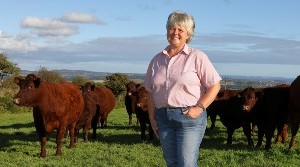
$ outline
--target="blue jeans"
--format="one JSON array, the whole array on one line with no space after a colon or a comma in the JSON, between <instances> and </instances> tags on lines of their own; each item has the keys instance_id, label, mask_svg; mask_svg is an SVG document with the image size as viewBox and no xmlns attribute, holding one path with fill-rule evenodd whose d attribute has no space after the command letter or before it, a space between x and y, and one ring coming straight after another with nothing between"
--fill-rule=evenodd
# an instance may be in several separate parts
<instances>
[{"instance_id":1,"label":"blue jeans","mask_svg":"<svg viewBox=\"0 0 300 167\"><path fill-rule=\"evenodd\" d=\"M157 123L161 146L163 151L163 155L168 167L198 167L197 163L199 152L200 145L204 135L207 123L207 114L205 110L198 118L194 119L189 118L181 112L183 112L188 108L161 108L159 109L155 109L155 116Z\"/></svg>"}]
</instances>

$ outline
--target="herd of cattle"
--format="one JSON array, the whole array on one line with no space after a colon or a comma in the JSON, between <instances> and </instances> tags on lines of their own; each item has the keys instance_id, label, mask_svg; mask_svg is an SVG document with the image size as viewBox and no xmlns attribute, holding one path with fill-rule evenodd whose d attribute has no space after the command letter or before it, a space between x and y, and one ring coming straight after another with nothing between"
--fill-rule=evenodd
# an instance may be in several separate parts
<instances>
[{"instance_id":1,"label":"herd of cattle","mask_svg":"<svg viewBox=\"0 0 300 167\"><path fill-rule=\"evenodd\" d=\"M84 141L88 142L88 133L90 126L93 130L91 138L96 139L96 130L99 123L101 128L106 127L108 114L114 109L116 102L115 96L109 88L103 87L96 87L88 82L82 87L71 83L52 83L44 82L39 78L33 74L28 74L25 79L18 77L14 77L14 82L19 85L19 91L13 99L15 104L22 106L33 107L34 124L41 143L40 157L46 157L46 149L47 135L57 129L56 142L57 146L56 151L56 155L62 155L62 141L66 132L70 134L70 143L69 147L74 147L78 139L79 130L83 128L84 136ZM300 120L300 75L289 85L279 85L274 87L262 88L255 88L249 87L242 90L220 90L215 100L207 109L208 114L211 120L210 130L215 127L216 116L219 116L222 123L227 129L227 144L232 144L233 133L237 129L242 127L244 133L247 139L249 146L254 146L252 135L255 127L257 127L258 137L256 146L261 148L264 135L266 139L265 149L270 149L275 130L277 130L276 142L286 142L288 139L288 129L290 129L291 135L290 148L296 147L296 135L299 128ZM148 91L141 85L132 81L126 85L127 89L125 100L125 104L129 119L129 125L132 125L133 114L136 114L137 123L140 127L141 135L141 140L146 140L146 132L148 128L150 141L154 139L152 130L149 119L147 108L147 101Z\"/></svg>"}]
</instances>

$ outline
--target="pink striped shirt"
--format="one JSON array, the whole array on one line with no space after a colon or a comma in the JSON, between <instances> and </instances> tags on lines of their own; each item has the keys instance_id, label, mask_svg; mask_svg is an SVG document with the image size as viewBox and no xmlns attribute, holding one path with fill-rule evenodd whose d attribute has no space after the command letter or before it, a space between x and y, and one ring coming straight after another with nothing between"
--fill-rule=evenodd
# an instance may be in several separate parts
<instances>
[{"instance_id":1,"label":"pink striped shirt","mask_svg":"<svg viewBox=\"0 0 300 167\"><path fill-rule=\"evenodd\" d=\"M221 80L221 78L212 64L208 58L206 54L196 49L190 47L186 44L181 52L173 57L169 58L167 52L169 46L155 56L151 61L148 68L144 83L145 87L152 95L154 100L154 104L156 108L167 107L181 107L194 106L203 95L207 87L214 85Z\"/></svg>"}]
</instances>

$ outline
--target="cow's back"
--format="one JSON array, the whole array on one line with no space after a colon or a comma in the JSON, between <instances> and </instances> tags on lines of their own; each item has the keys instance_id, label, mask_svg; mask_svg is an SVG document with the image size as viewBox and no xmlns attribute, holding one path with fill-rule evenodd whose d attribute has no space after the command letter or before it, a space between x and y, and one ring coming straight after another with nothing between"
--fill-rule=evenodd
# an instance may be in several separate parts
<instances>
[{"instance_id":1,"label":"cow's back","mask_svg":"<svg viewBox=\"0 0 300 167\"><path fill-rule=\"evenodd\" d=\"M84 105L83 95L82 97L79 87L71 83L42 83L41 86L41 90L43 94L42 99L41 97L40 101L38 105L40 111L41 110L43 114L46 118L58 118L59 122L68 124L78 121L80 115L83 111ZM51 121L55 121L53 120L48 120ZM67 122L62 122L65 121Z\"/></svg>"},{"instance_id":2,"label":"cow's back","mask_svg":"<svg viewBox=\"0 0 300 167\"><path fill-rule=\"evenodd\" d=\"M96 88L95 90L98 96L99 103L100 107L100 111L101 113L106 112L111 112L114 108L116 104L116 100L114 95L112 91L108 88L104 87L98 87L100 88Z\"/></svg>"}]
</instances>

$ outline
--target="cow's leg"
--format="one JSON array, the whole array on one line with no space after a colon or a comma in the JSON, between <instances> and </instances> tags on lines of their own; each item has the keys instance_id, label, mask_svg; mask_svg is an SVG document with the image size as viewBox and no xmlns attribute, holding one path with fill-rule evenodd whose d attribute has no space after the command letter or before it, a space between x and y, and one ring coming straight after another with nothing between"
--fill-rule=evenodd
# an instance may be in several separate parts
<instances>
[{"instance_id":1,"label":"cow's leg","mask_svg":"<svg viewBox=\"0 0 300 167\"><path fill-rule=\"evenodd\" d=\"M62 148L61 150L62 144L62 139L64 135L66 127L65 126L61 127L63 126L60 126L57 131L56 140L57 147L56 151L56 155L58 156L62 155ZM72 131L70 128L69 132L71 137L70 137L71 139L70 139L72 142L72 137L74 139L73 137L74 135L74 128L72 133ZM73 139L73 142L75 141Z\"/></svg>"},{"instance_id":2,"label":"cow's leg","mask_svg":"<svg viewBox=\"0 0 300 167\"><path fill-rule=\"evenodd\" d=\"M154 140L154 131L153 131L149 117L149 114L146 115L147 118L147 122L149 126L148 128L149 132L149 136L150 140Z\"/></svg>"},{"instance_id":3,"label":"cow's leg","mask_svg":"<svg viewBox=\"0 0 300 167\"><path fill-rule=\"evenodd\" d=\"M139 126L140 124L140 120L138 116L137 119L136 125Z\"/></svg>"},{"instance_id":4,"label":"cow's leg","mask_svg":"<svg viewBox=\"0 0 300 167\"><path fill-rule=\"evenodd\" d=\"M92 118L90 117L89 117L84 127L84 141L87 142L88 142L88 132L89 128L91 125Z\"/></svg>"},{"instance_id":5,"label":"cow's leg","mask_svg":"<svg viewBox=\"0 0 300 167\"><path fill-rule=\"evenodd\" d=\"M46 144L47 140L45 127L44 124L43 119L38 109L34 107L33 110L34 123L36 130L37 134L38 134L41 146L40 155L43 158L47 157L46 156Z\"/></svg>"},{"instance_id":6,"label":"cow's leg","mask_svg":"<svg viewBox=\"0 0 300 167\"><path fill-rule=\"evenodd\" d=\"M225 144L230 145L232 144L232 140L234 131L234 128L230 127L227 127L227 136L228 134L227 139L227 143Z\"/></svg>"},{"instance_id":7,"label":"cow's leg","mask_svg":"<svg viewBox=\"0 0 300 167\"><path fill-rule=\"evenodd\" d=\"M212 113L210 114L211 124L210 129L211 129L215 128L216 116L218 116L214 113Z\"/></svg>"},{"instance_id":8,"label":"cow's leg","mask_svg":"<svg viewBox=\"0 0 300 167\"><path fill-rule=\"evenodd\" d=\"M251 125L249 122L247 125L246 123L243 127L243 131L246 137L247 137L248 145L252 147L254 146L254 143L251 136Z\"/></svg>"},{"instance_id":9,"label":"cow's leg","mask_svg":"<svg viewBox=\"0 0 300 167\"><path fill-rule=\"evenodd\" d=\"M267 150L271 149L272 136L273 138L275 130L276 129L275 126L274 124L274 126L270 127L266 130L266 141L265 150Z\"/></svg>"},{"instance_id":10,"label":"cow's leg","mask_svg":"<svg viewBox=\"0 0 300 167\"><path fill-rule=\"evenodd\" d=\"M92 139L96 139L96 132L98 120L100 116L100 115L97 111L96 114L92 119L91 124L92 130L93 128Z\"/></svg>"},{"instance_id":11,"label":"cow's leg","mask_svg":"<svg viewBox=\"0 0 300 167\"><path fill-rule=\"evenodd\" d=\"M282 138L282 143L283 143L287 142L288 138L288 125L289 124L285 123L283 129L282 136L283 140Z\"/></svg>"},{"instance_id":12,"label":"cow's leg","mask_svg":"<svg viewBox=\"0 0 300 167\"><path fill-rule=\"evenodd\" d=\"M262 143L265 131L263 127L259 126L258 127L258 136L256 148L257 146L258 148L262 146Z\"/></svg>"},{"instance_id":13,"label":"cow's leg","mask_svg":"<svg viewBox=\"0 0 300 167\"><path fill-rule=\"evenodd\" d=\"M75 128L76 122L74 123L68 126L70 126L70 143L69 148L71 148L75 147L75 137L74 136L75 132Z\"/></svg>"},{"instance_id":14,"label":"cow's leg","mask_svg":"<svg viewBox=\"0 0 300 167\"><path fill-rule=\"evenodd\" d=\"M146 120L143 118L141 118L140 123L141 138L142 140L146 140L145 132L146 130Z\"/></svg>"},{"instance_id":15,"label":"cow's leg","mask_svg":"<svg viewBox=\"0 0 300 167\"><path fill-rule=\"evenodd\" d=\"M277 135L275 141L275 143L283 142L283 137L284 129L283 125L278 125L277 128Z\"/></svg>"},{"instance_id":16,"label":"cow's leg","mask_svg":"<svg viewBox=\"0 0 300 167\"><path fill-rule=\"evenodd\" d=\"M129 125L132 125L132 114L127 116L129 116Z\"/></svg>"},{"instance_id":17,"label":"cow's leg","mask_svg":"<svg viewBox=\"0 0 300 167\"><path fill-rule=\"evenodd\" d=\"M251 130L252 134L254 134L256 129L256 124L252 122L251 124L252 126Z\"/></svg>"},{"instance_id":18,"label":"cow's leg","mask_svg":"<svg viewBox=\"0 0 300 167\"><path fill-rule=\"evenodd\" d=\"M75 129L74 132L74 143L77 143L78 142L78 138L80 129Z\"/></svg>"},{"instance_id":19,"label":"cow's leg","mask_svg":"<svg viewBox=\"0 0 300 167\"><path fill-rule=\"evenodd\" d=\"M291 129L291 140L289 146L290 150L291 149L296 147L296 135L299 129L299 124L300 122L294 122L293 124L292 122Z\"/></svg>"},{"instance_id":20,"label":"cow's leg","mask_svg":"<svg viewBox=\"0 0 300 167\"><path fill-rule=\"evenodd\" d=\"M40 156L43 158L47 157L46 156L46 147L47 137L45 136L46 137L42 137L41 140L41 147Z\"/></svg>"}]
</instances>

